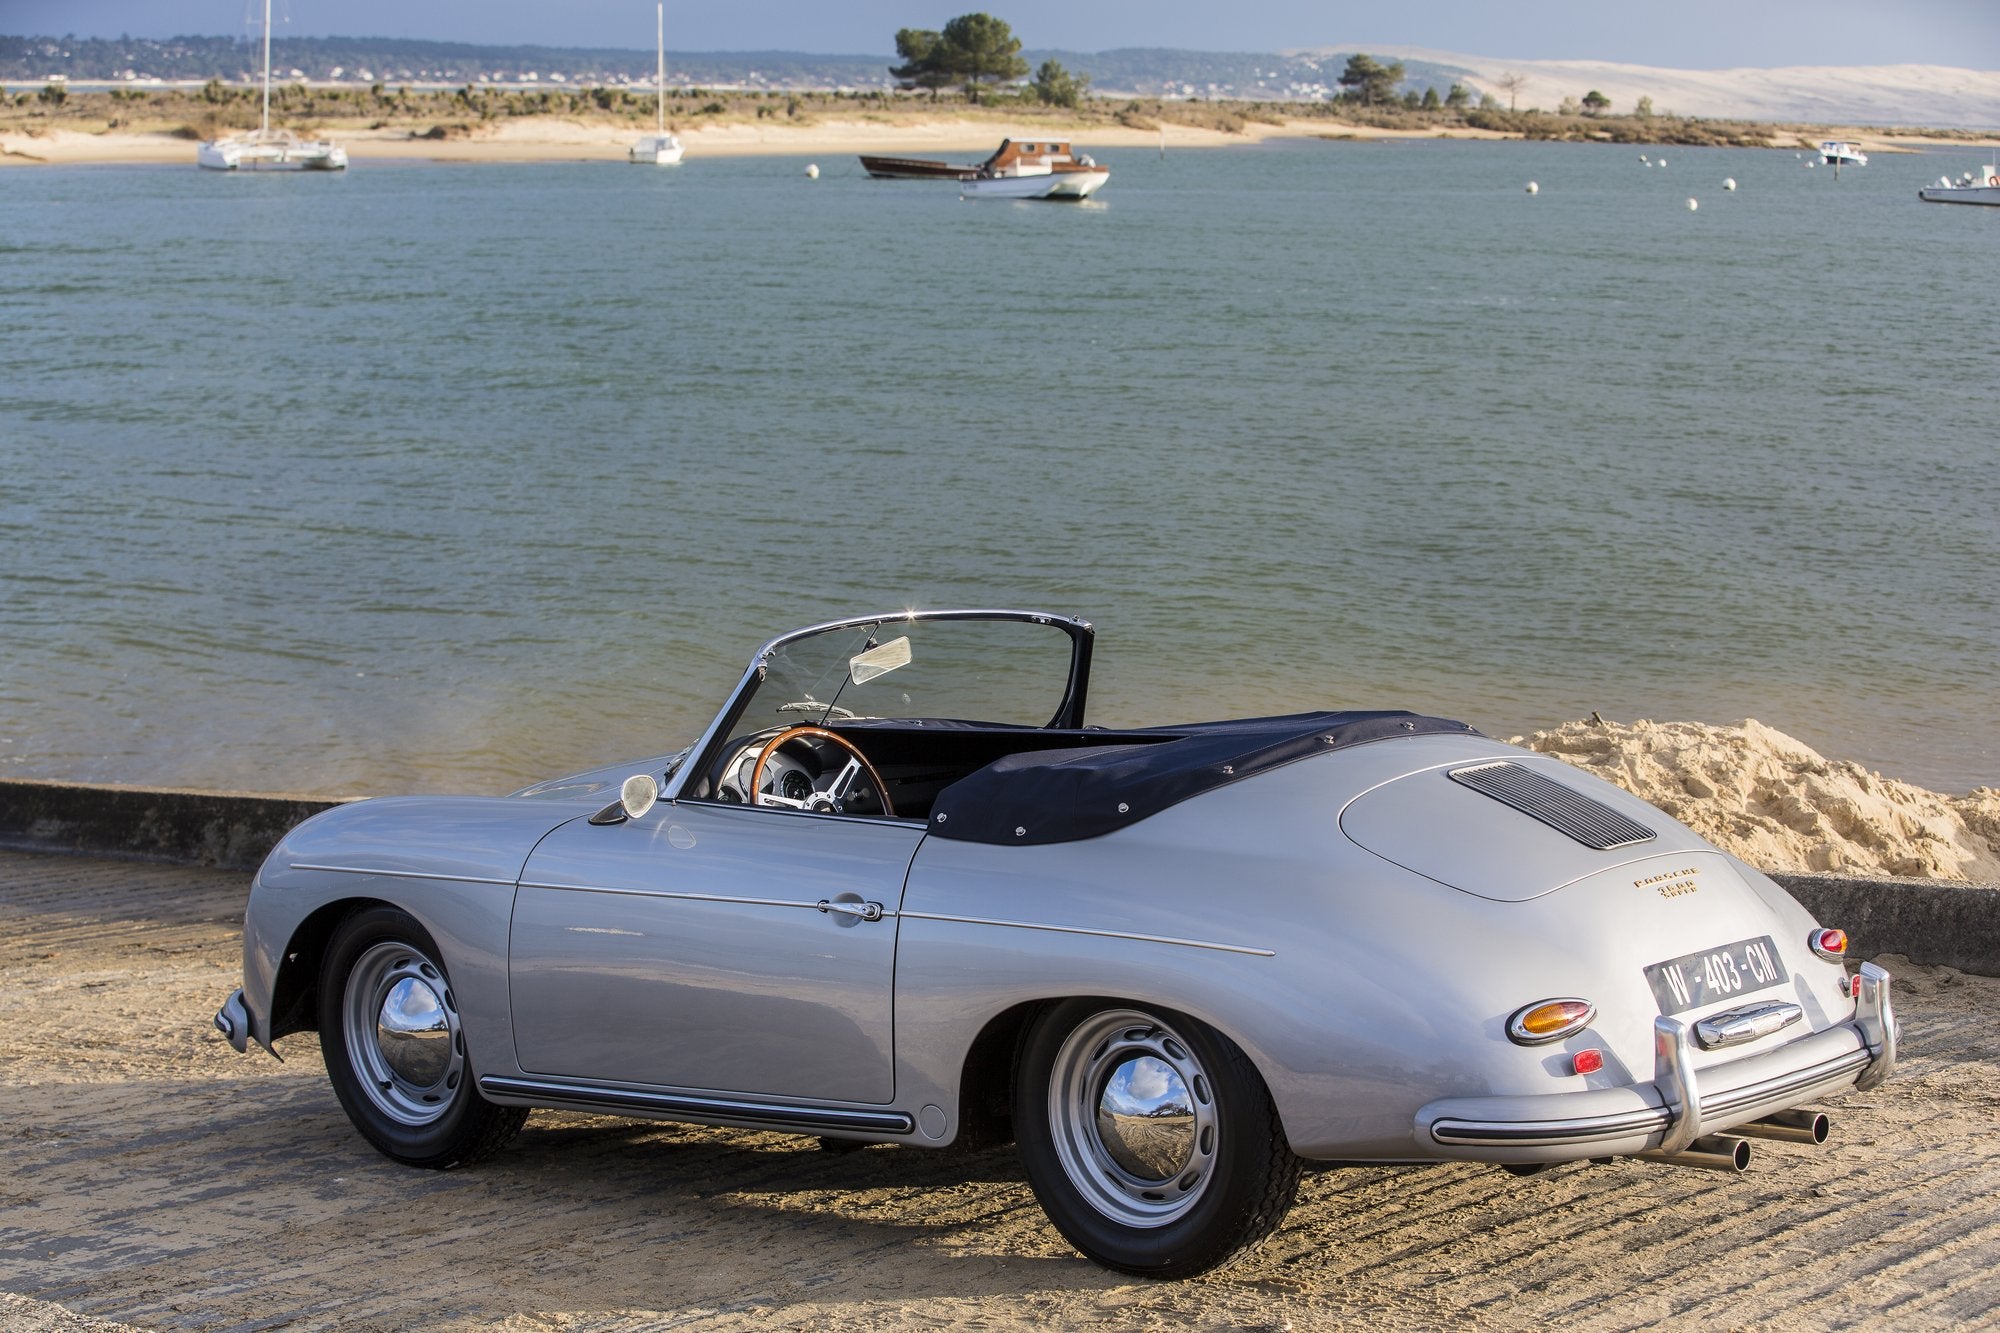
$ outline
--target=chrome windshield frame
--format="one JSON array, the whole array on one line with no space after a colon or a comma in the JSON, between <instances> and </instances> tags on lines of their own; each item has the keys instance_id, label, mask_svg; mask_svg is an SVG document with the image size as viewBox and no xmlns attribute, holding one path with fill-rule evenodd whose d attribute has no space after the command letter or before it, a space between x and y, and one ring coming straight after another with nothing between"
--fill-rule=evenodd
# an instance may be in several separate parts
<instances>
[{"instance_id":1,"label":"chrome windshield frame","mask_svg":"<svg viewBox=\"0 0 2000 1333\"><path fill-rule=\"evenodd\" d=\"M756 652L736 686L667 783L660 799L669 802L682 800L694 775L705 772L717 757L714 751L727 737L765 673L774 654L790 643L824 633L870 625L955 620L1009 620L1053 626L1068 634L1073 644L1069 676L1062 701L1047 727L1063 729L1082 729L1094 634L1092 623L1078 618L1043 612L993 608L969 608L925 611L913 610L849 617L797 629L769 640Z\"/></svg>"}]
</instances>

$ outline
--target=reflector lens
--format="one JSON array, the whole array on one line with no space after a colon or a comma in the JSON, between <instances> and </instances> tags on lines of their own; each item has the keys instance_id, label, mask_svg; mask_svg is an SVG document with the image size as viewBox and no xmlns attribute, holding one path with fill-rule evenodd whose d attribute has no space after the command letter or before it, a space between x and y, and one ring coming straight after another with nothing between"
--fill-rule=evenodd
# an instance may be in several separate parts
<instances>
[{"instance_id":1,"label":"reflector lens","mask_svg":"<svg viewBox=\"0 0 2000 1333\"><path fill-rule=\"evenodd\" d=\"M1862 978L1858 975L1854 975L1849 980L1850 997L1858 1000L1861 994L1862 988Z\"/></svg>"},{"instance_id":2,"label":"reflector lens","mask_svg":"<svg viewBox=\"0 0 2000 1333\"><path fill-rule=\"evenodd\" d=\"M1574 998L1563 998L1539 1002L1516 1012L1508 1021L1509 1038L1522 1045L1538 1045L1557 1040L1582 1028L1595 1017L1595 1005L1585 1000Z\"/></svg>"},{"instance_id":3,"label":"reflector lens","mask_svg":"<svg viewBox=\"0 0 2000 1333\"><path fill-rule=\"evenodd\" d=\"M1813 932L1809 937L1808 942L1813 952L1824 960L1837 961L1843 958L1848 946L1848 939L1844 931L1837 929L1823 929Z\"/></svg>"},{"instance_id":4,"label":"reflector lens","mask_svg":"<svg viewBox=\"0 0 2000 1333\"><path fill-rule=\"evenodd\" d=\"M1604 1067L1604 1058L1602 1052L1596 1049L1585 1049L1575 1053L1573 1060L1574 1073L1580 1075L1598 1072Z\"/></svg>"}]
</instances>

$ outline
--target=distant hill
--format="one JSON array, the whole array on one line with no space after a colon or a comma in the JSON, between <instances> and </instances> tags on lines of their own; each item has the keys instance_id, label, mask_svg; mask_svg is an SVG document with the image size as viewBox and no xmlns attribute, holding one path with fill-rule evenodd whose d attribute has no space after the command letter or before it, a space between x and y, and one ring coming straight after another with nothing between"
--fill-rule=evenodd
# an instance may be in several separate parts
<instances>
[{"instance_id":1,"label":"distant hill","mask_svg":"<svg viewBox=\"0 0 2000 1333\"><path fill-rule=\"evenodd\" d=\"M1615 111L1630 111L1639 97L1649 97L1657 111L1704 117L1886 126L1924 126L2000 130L2000 72L1922 65L1867 66L1822 66L1688 70L1597 61L1520 61L1405 47L1370 48L1378 57L1402 59L1411 66L1434 64L1459 70L1466 84L1508 102L1509 94L1497 81L1510 73L1524 77L1517 93L1519 106L1555 110L1565 97L1579 98L1595 88L1609 98ZM1294 58L1331 58L1333 53L1309 50L1290 53Z\"/></svg>"},{"instance_id":2,"label":"distant hill","mask_svg":"<svg viewBox=\"0 0 2000 1333\"><path fill-rule=\"evenodd\" d=\"M1658 111L1705 117L2000 129L2000 73L1933 66L1821 67L1692 71L1592 61L1513 61L1417 48L1370 46L1367 53L1406 64L1405 90L1446 92L1454 81L1524 108L1552 109L1595 88L1622 112L1646 96ZM282 79L443 86L477 83L650 84L656 55L649 49L490 46L383 38L281 37L273 40L274 68ZM1318 101L1338 93L1337 78L1355 48L1342 47L1248 54L1131 47L1099 52L1026 50L1031 67L1051 58L1089 77L1097 94L1287 101ZM57 75L76 81L251 79L259 67L257 49L245 40L214 36L151 40L0 36L0 84L33 86ZM754 52L670 52L667 76L674 85L778 90L887 88L893 56ZM1510 74L1525 80L1512 97L1499 80Z\"/></svg>"},{"instance_id":3,"label":"distant hill","mask_svg":"<svg viewBox=\"0 0 2000 1333\"><path fill-rule=\"evenodd\" d=\"M501 47L382 38L282 37L273 40L273 67L279 78L370 83L460 85L479 81L614 84L652 81L656 57L652 49L605 49L526 46ZM1286 55L1133 48L1091 53L1060 50L1024 50L1031 67L1053 58L1074 72L1088 73L1099 93L1265 100L1317 100L1339 92L1335 81L1349 53ZM151 40L0 36L0 83L39 84L56 74L76 81L250 79L261 69L258 49L243 40L210 36ZM814 89L891 87L892 55L817 55L792 52L670 52L667 76L676 85ZM1436 61L1408 61L1408 88L1448 90L1457 71Z\"/></svg>"}]
</instances>

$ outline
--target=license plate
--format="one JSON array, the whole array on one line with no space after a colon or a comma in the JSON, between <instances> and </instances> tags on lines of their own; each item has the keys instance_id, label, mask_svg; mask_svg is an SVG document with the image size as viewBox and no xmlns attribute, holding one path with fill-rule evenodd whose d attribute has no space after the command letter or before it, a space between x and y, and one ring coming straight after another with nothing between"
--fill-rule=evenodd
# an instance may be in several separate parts
<instances>
[{"instance_id":1,"label":"license plate","mask_svg":"<svg viewBox=\"0 0 2000 1333\"><path fill-rule=\"evenodd\" d=\"M1773 939L1764 935L1647 966L1644 970L1663 1015L1671 1015L1728 998L1769 988L1786 980Z\"/></svg>"}]
</instances>

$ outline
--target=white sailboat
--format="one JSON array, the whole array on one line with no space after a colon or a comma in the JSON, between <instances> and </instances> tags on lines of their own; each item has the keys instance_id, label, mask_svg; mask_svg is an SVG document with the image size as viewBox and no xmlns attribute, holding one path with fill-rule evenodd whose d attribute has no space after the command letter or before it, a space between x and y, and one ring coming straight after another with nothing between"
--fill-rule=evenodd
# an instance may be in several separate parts
<instances>
[{"instance_id":1,"label":"white sailboat","mask_svg":"<svg viewBox=\"0 0 2000 1333\"><path fill-rule=\"evenodd\" d=\"M680 163L684 153L683 146L676 136L666 131L664 116L664 6L662 1L657 7L658 38L657 99L657 131L655 135L641 138L630 147L629 158L630 162L653 165L671 165Z\"/></svg>"},{"instance_id":2,"label":"white sailboat","mask_svg":"<svg viewBox=\"0 0 2000 1333\"><path fill-rule=\"evenodd\" d=\"M198 167L220 170L343 170L349 165L345 149L330 141L302 139L289 130L272 131L270 124L271 51L271 2L264 0L262 120L258 130L199 143L197 154Z\"/></svg>"}]
</instances>

